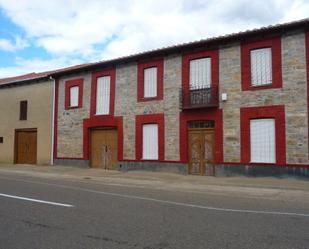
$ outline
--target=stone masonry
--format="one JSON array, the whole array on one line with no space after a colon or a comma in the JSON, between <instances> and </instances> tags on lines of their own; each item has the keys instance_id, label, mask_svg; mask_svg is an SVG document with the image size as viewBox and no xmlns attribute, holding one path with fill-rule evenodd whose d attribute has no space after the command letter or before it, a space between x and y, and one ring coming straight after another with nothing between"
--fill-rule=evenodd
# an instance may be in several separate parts
<instances>
[{"instance_id":1,"label":"stone masonry","mask_svg":"<svg viewBox=\"0 0 309 249\"><path fill-rule=\"evenodd\" d=\"M223 111L223 130L224 162L240 162L240 107L246 107L280 105L285 105L286 121L286 157L289 164L308 163L307 92L306 65L305 38L303 31L284 35L281 40L282 46L282 67L283 87L279 89L269 89L254 91L241 91L241 76L240 43L228 44L219 49L219 83L220 93L228 93L228 99L225 103L220 101L220 107ZM180 54L176 54L164 57L164 100L137 102L137 63L133 62L116 66L116 81L115 116L123 116L124 151L124 159L135 159L135 115L164 113L165 123L165 160L178 161L180 157L179 140L179 92L182 82L182 58ZM61 78L59 84L58 123L58 157L79 158L83 157L83 120L90 117L91 72ZM64 110L65 80L84 77L83 102L82 109Z\"/></svg>"}]
</instances>

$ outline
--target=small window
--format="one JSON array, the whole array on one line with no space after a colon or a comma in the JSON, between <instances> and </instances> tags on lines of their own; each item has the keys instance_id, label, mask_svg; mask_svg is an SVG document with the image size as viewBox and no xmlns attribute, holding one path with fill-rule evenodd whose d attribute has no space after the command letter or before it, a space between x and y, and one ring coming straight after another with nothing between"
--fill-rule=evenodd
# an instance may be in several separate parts
<instances>
[{"instance_id":1,"label":"small window","mask_svg":"<svg viewBox=\"0 0 309 249\"><path fill-rule=\"evenodd\" d=\"M27 120L27 101L20 101L20 120Z\"/></svg>"},{"instance_id":2,"label":"small window","mask_svg":"<svg viewBox=\"0 0 309 249\"><path fill-rule=\"evenodd\" d=\"M144 97L147 98L156 97L157 95L157 67L151 67L153 68L148 68L144 69Z\"/></svg>"},{"instance_id":3,"label":"small window","mask_svg":"<svg viewBox=\"0 0 309 249\"><path fill-rule=\"evenodd\" d=\"M0 137L0 143L3 143L3 137Z\"/></svg>"},{"instance_id":4,"label":"small window","mask_svg":"<svg viewBox=\"0 0 309 249\"><path fill-rule=\"evenodd\" d=\"M206 120L208 121L192 121L188 123L188 128L214 128L215 124L215 122L211 120Z\"/></svg>"},{"instance_id":5,"label":"small window","mask_svg":"<svg viewBox=\"0 0 309 249\"><path fill-rule=\"evenodd\" d=\"M200 58L202 59L198 59L190 60L190 74L189 79L190 83L190 88L191 90L209 88L211 85L211 58Z\"/></svg>"},{"instance_id":6,"label":"small window","mask_svg":"<svg viewBox=\"0 0 309 249\"><path fill-rule=\"evenodd\" d=\"M251 64L251 85L253 86L270 85L272 84L272 61L271 48L263 48L261 49L257 49L251 50L250 54Z\"/></svg>"},{"instance_id":7,"label":"small window","mask_svg":"<svg viewBox=\"0 0 309 249\"><path fill-rule=\"evenodd\" d=\"M111 77L109 76L105 76L97 78L96 97L96 114L99 115L106 115L110 113L110 89Z\"/></svg>"},{"instance_id":8,"label":"small window","mask_svg":"<svg viewBox=\"0 0 309 249\"><path fill-rule=\"evenodd\" d=\"M143 127L143 154L142 158L146 160L158 160L158 124L144 124Z\"/></svg>"},{"instance_id":9,"label":"small window","mask_svg":"<svg viewBox=\"0 0 309 249\"><path fill-rule=\"evenodd\" d=\"M78 107L79 93L79 86L72 86L74 87L70 87L70 107Z\"/></svg>"},{"instance_id":10,"label":"small window","mask_svg":"<svg viewBox=\"0 0 309 249\"><path fill-rule=\"evenodd\" d=\"M250 136L251 158L251 162L256 163L276 163L275 142L275 119L252 119L250 122Z\"/></svg>"}]
</instances>

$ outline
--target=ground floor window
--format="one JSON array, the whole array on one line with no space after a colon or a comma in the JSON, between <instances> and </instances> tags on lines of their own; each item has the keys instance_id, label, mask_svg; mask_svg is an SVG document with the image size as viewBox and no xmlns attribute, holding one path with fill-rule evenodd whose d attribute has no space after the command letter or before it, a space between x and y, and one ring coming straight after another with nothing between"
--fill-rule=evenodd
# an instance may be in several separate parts
<instances>
[{"instance_id":1,"label":"ground floor window","mask_svg":"<svg viewBox=\"0 0 309 249\"><path fill-rule=\"evenodd\" d=\"M251 119L250 122L250 142L251 158L251 162L258 163L276 163L276 158L275 147L276 149L275 140L275 119Z\"/></svg>"},{"instance_id":2,"label":"ground floor window","mask_svg":"<svg viewBox=\"0 0 309 249\"><path fill-rule=\"evenodd\" d=\"M143 154L142 158L146 160L158 160L158 125L156 124L144 124L143 127Z\"/></svg>"}]
</instances>

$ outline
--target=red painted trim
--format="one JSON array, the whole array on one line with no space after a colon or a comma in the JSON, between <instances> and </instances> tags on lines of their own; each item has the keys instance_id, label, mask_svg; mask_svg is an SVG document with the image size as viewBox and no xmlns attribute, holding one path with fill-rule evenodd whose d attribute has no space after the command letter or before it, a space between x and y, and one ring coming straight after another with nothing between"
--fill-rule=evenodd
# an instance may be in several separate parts
<instances>
[{"instance_id":1,"label":"red painted trim","mask_svg":"<svg viewBox=\"0 0 309 249\"><path fill-rule=\"evenodd\" d=\"M88 119L84 119L83 126L83 156L84 160L89 160L89 154L90 138L89 134L91 128L102 127L112 127L117 128L118 134L118 161L124 160L123 159L123 118L121 117L107 116L102 115L98 116L95 116Z\"/></svg>"},{"instance_id":2,"label":"red painted trim","mask_svg":"<svg viewBox=\"0 0 309 249\"><path fill-rule=\"evenodd\" d=\"M159 160L141 160L127 159L123 159L122 162L149 162L164 163L173 163L178 164L182 164L184 163L180 161L166 160L161 161Z\"/></svg>"},{"instance_id":3,"label":"red painted trim","mask_svg":"<svg viewBox=\"0 0 309 249\"><path fill-rule=\"evenodd\" d=\"M272 166L289 167L298 167L309 168L309 164L276 164L260 163L244 163L246 164L239 162L218 162L217 164L229 165L236 166L242 166L246 165L251 166Z\"/></svg>"},{"instance_id":4,"label":"red painted trim","mask_svg":"<svg viewBox=\"0 0 309 249\"><path fill-rule=\"evenodd\" d=\"M106 69L92 73L91 88L91 96L90 111L90 115L91 117L96 115L96 96L97 82L97 78L105 76L109 76L111 77L110 94L110 113L107 115L99 115L102 116L114 115L115 95L115 84L116 72L114 68L110 68L112 69Z\"/></svg>"},{"instance_id":5,"label":"red painted trim","mask_svg":"<svg viewBox=\"0 0 309 249\"><path fill-rule=\"evenodd\" d=\"M189 91L189 80L190 74L189 76L190 68L190 62L191 60L209 57L211 58L211 74L212 86L218 86L219 84L219 51L217 50L206 50L208 51L203 51L191 53L184 54L182 58L182 77L183 81L182 82L182 86L184 91Z\"/></svg>"},{"instance_id":6,"label":"red painted trim","mask_svg":"<svg viewBox=\"0 0 309 249\"><path fill-rule=\"evenodd\" d=\"M241 161L244 165L250 163L251 154L250 149L250 119L263 118L275 118L275 125L276 147L276 164L286 164L286 147L285 124L285 112L284 105L276 105L278 106L254 107L248 107L240 109L241 121L240 127L241 133Z\"/></svg>"},{"instance_id":7,"label":"red painted trim","mask_svg":"<svg viewBox=\"0 0 309 249\"><path fill-rule=\"evenodd\" d=\"M307 31L305 35L306 52L307 75L307 112L308 124L307 122L308 130L308 135L309 133L309 31ZM309 138L308 140L308 160L309 158Z\"/></svg>"},{"instance_id":8,"label":"red painted trim","mask_svg":"<svg viewBox=\"0 0 309 249\"><path fill-rule=\"evenodd\" d=\"M59 90L59 81L57 78L55 81L55 97L54 95L55 101L54 120L54 147L53 156L55 160L57 157L57 152L58 134L58 108Z\"/></svg>"},{"instance_id":9,"label":"red painted trim","mask_svg":"<svg viewBox=\"0 0 309 249\"><path fill-rule=\"evenodd\" d=\"M65 83L65 108L66 110L71 109L81 108L82 107L83 89L83 84L84 80L83 78L79 78L77 79L67 80ZM76 86L78 86L79 87L78 106L71 107L70 104L70 88Z\"/></svg>"},{"instance_id":10,"label":"red painted trim","mask_svg":"<svg viewBox=\"0 0 309 249\"><path fill-rule=\"evenodd\" d=\"M66 157L57 157L58 160L85 160L82 156L82 158Z\"/></svg>"},{"instance_id":11,"label":"red painted trim","mask_svg":"<svg viewBox=\"0 0 309 249\"><path fill-rule=\"evenodd\" d=\"M206 111L202 110L192 110L188 112L184 111L180 113L180 160L184 163L188 163L188 131L187 127L189 121L196 121L211 120L215 122L215 159L215 163L223 161L223 128L222 109L213 108Z\"/></svg>"},{"instance_id":12,"label":"red painted trim","mask_svg":"<svg viewBox=\"0 0 309 249\"><path fill-rule=\"evenodd\" d=\"M243 91L250 90L259 90L273 88L282 88L282 74L281 51L281 37L275 37L277 38L266 39L258 41L252 42L246 42L241 44L241 82ZM259 49L262 48L272 48L272 85L256 86L251 86L251 64L250 51L255 49Z\"/></svg>"},{"instance_id":13,"label":"red painted trim","mask_svg":"<svg viewBox=\"0 0 309 249\"><path fill-rule=\"evenodd\" d=\"M137 83L138 87L137 88L137 101L140 102L145 101L162 100L163 98L163 84L164 64L164 60L162 59L158 59L158 60L140 63L138 65L138 74ZM157 96L155 97L149 98L145 98L144 95L144 70L152 67L156 67L157 69Z\"/></svg>"},{"instance_id":14,"label":"red painted trim","mask_svg":"<svg viewBox=\"0 0 309 249\"><path fill-rule=\"evenodd\" d=\"M136 115L136 129L135 133L136 137L136 160L141 161L164 161L165 146L164 137L164 115L165 114L162 113L158 114L152 114L140 115ZM142 126L145 124L152 124L150 123L158 124L158 160L142 160L142 153L143 139L142 141L143 135L143 131Z\"/></svg>"}]
</instances>

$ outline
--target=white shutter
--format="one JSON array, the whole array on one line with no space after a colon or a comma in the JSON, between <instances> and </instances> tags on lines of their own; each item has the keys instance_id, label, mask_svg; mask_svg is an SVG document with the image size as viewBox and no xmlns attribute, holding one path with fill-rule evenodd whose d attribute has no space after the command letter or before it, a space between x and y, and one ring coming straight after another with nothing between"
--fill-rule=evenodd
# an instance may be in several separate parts
<instances>
[{"instance_id":1,"label":"white shutter","mask_svg":"<svg viewBox=\"0 0 309 249\"><path fill-rule=\"evenodd\" d=\"M250 121L250 135L251 157L251 162L260 163L276 163L275 140L275 119L254 119Z\"/></svg>"},{"instance_id":2,"label":"white shutter","mask_svg":"<svg viewBox=\"0 0 309 249\"><path fill-rule=\"evenodd\" d=\"M211 58L202 58L200 59L191 60L190 63L190 77L189 75L190 81L190 89L194 89L209 88L211 85Z\"/></svg>"},{"instance_id":3,"label":"white shutter","mask_svg":"<svg viewBox=\"0 0 309 249\"><path fill-rule=\"evenodd\" d=\"M158 125L156 124L147 124L143 125L143 159L152 160L157 160L158 158Z\"/></svg>"},{"instance_id":4,"label":"white shutter","mask_svg":"<svg viewBox=\"0 0 309 249\"><path fill-rule=\"evenodd\" d=\"M78 105L79 91L79 87L77 86L72 86L74 87L70 87L70 107L77 107Z\"/></svg>"},{"instance_id":5,"label":"white shutter","mask_svg":"<svg viewBox=\"0 0 309 249\"><path fill-rule=\"evenodd\" d=\"M110 106L110 76L103 76L105 77L101 77L97 78L96 106L96 114L100 115L109 114Z\"/></svg>"},{"instance_id":6,"label":"white shutter","mask_svg":"<svg viewBox=\"0 0 309 249\"><path fill-rule=\"evenodd\" d=\"M259 49L251 50L250 54L251 60L251 82L252 86L258 86L263 85L272 84L272 63L271 48L262 48L264 49Z\"/></svg>"},{"instance_id":7,"label":"white shutter","mask_svg":"<svg viewBox=\"0 0 309 249\"><path fill-rule=\"evenodd\" d=\"M144 69L144 96L145 98L152 97L156 97L157 95L157 68L155 67L150 68Z\"/></svg>"}]
</instances>

